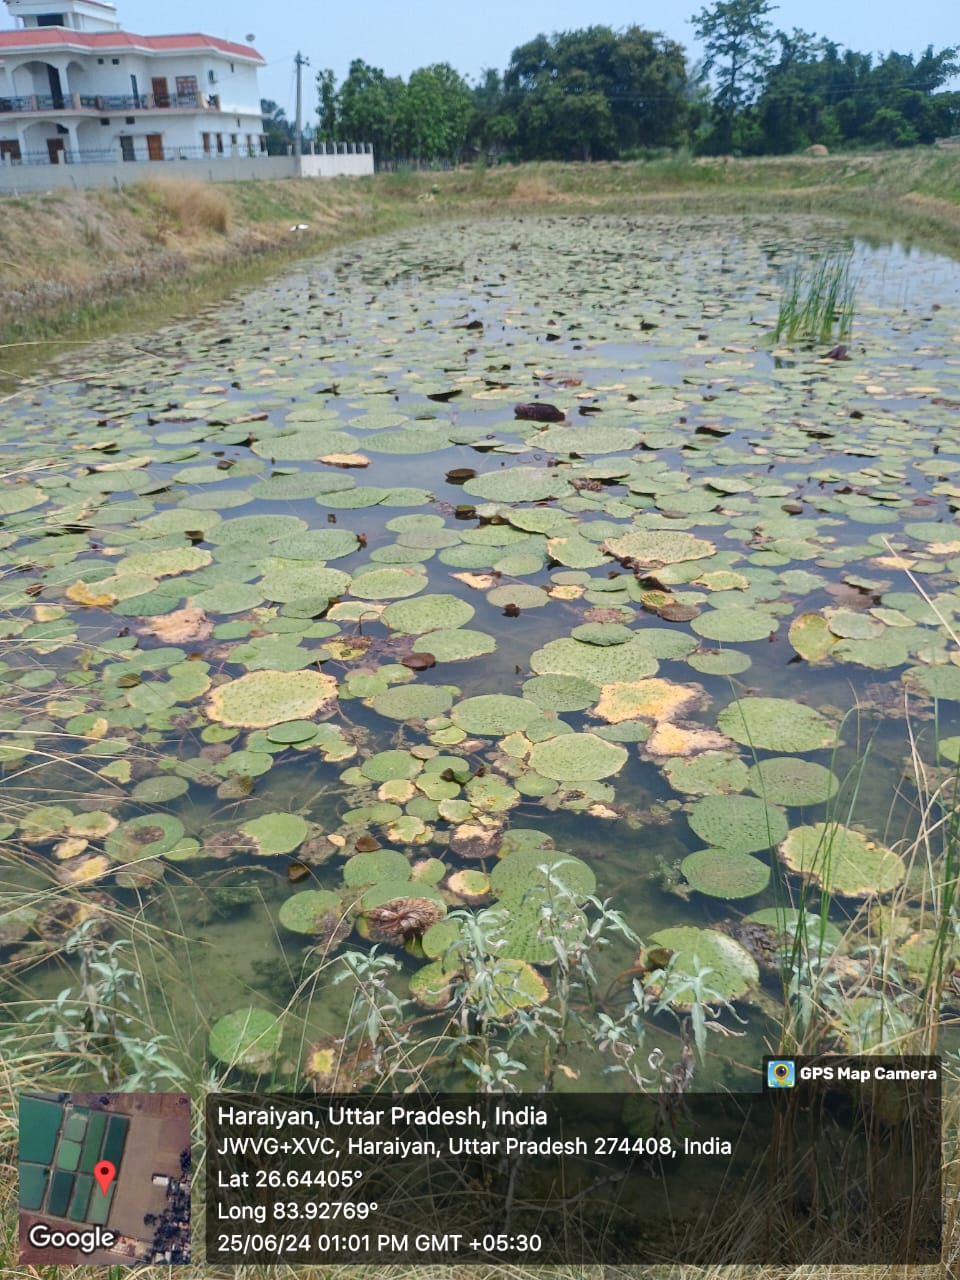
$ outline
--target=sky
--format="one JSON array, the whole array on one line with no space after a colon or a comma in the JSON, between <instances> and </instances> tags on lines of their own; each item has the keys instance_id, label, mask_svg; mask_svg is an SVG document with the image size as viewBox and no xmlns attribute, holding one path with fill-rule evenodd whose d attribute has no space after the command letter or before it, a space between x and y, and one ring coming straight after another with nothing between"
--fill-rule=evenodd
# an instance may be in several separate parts
<instances>
[{"instance_id":1,"label":"sky","mask_svg":"<svg viewBox=\"0 0 960 1280\"><path fill-rule=\"evenodd\" d=\"M538 35L602 24L619 28L635 23L681 43L692 61L699 53L689 19L705 0L550 0L390 0L269 0L163 0L115 0L120 21L126 29L141 35L199 31L244 43L248 35L267 63L259 75L261 95L277 102L293 119L295 94L293 60L298 48L312 65L304 71L304 120L316 117L315 71L330 66L341 82L355 57L405 79L415 68L444 60L472 81L486 68L506 69L512 49ZM931 43L937 48L960 43L960 6L946 0L783 0L771 16L775 27L787 31L799 27L861 52L918 52Z\"/></svg>"}]
</instances>

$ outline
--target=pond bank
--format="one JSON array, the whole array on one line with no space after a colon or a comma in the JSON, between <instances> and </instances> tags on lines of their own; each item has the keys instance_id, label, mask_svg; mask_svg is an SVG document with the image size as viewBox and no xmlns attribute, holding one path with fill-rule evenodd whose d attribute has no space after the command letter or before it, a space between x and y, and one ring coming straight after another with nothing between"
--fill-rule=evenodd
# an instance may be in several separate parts
<instances>
[{"instance_id":1,"label":"pond bank","mask_svg":"<svg viewBox=\"0 0 960 1280\"><path fill-rule=\"evenodd\" d=\"M560 212L811 212L849 217L859 229L960 256L960 151L926 149L899 153L758 159L677 160L583 165L542 164L436 173L381 174L369 179L316 182L270 181L207 186L187 180L158 180L121 191L59 192L1 200L4 219L0 260L0 339L3 371L14 377L40 367L73 342L158 323L178 312L204 306L294 260L364 236L435 220L522 210Z\"/></svg>"}]
</instances>

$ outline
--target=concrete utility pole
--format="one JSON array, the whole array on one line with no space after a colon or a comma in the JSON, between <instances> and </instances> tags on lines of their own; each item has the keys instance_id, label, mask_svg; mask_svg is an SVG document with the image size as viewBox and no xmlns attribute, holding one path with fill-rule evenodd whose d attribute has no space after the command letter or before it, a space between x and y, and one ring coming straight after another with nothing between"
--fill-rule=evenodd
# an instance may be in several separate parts
<instances>
[{"instance_id":1,"label":"concrete utility pole","mask_svg":"<svg viewBox=\"0 0 960 1280\"><path fill-rule=\"evenodd\" d=\"M302 68L309 65L309 59L302 56L299 49L295 58L296 80L295 136L294 141L294 155L296 159L296 168L299 176L300 162L302 151Z\"/></svg>"}]
</instances>

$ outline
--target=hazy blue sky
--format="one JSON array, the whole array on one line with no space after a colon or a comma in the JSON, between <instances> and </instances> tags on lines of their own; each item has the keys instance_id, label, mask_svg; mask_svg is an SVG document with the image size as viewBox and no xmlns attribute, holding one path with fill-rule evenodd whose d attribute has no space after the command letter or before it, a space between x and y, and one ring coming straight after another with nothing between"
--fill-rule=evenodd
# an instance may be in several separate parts
<instances>
[{"instance_id":1,"label":"hazy blue sky","mask_svg":"<svg viewBox=\"0 0 960 1280\"><path fill-rule=\"evenodd\" d=\"M143 34L201 31L243 42L249 33L268 64L260 75L261 94L280 103L292 118L294 99L292 61L298 47L312 62L305 74L304 117L315 116L314 70L330 65L341 81L352 59L359 57L391 74L406 76L416 67L446 60L471 80L486 67L506 68L512 49L539 34L599 24L621 27L634 23L661 32L685 46L693 58L697 53L689 17L700 8L703 0L636 0L400 0L231 0L230 4L209 0L116 0L120 19L128 30ZM919 51L931 42L937 48L960 42L960 6L950 0L784 0L772 15L775 26L788 31L797 26L861 51Z\"/></svg>"}]
</instances>

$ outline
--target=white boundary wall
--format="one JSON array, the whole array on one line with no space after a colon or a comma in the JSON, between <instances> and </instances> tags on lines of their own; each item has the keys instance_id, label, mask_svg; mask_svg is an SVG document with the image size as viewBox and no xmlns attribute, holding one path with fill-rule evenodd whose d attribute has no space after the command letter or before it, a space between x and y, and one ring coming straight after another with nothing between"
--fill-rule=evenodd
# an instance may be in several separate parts
<instances>
[{"instance_id":1,"label":"white boundary wall","mask_svg":"<svg viewBox=\"0 0 960 1280\"><path fill-rule=\"evenodd\" d=\"M373 151L362 153L330 154L305 154L298 160L293 155L266 157L218 156L208 160L180 160L36 165L0 164L0 195L17 195L63 189L119 188L153 178L178 178L217 182L243 181L300 177L323 178L372 175L374 171Z\"/></svg>"}]
</instances>

